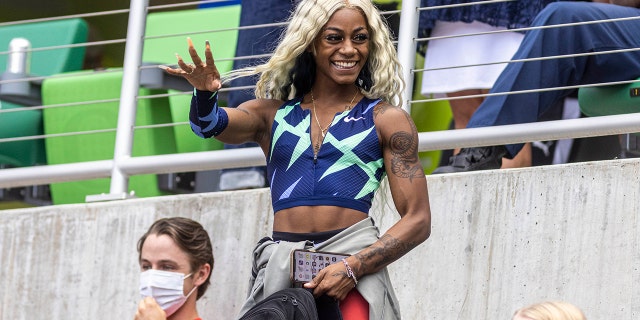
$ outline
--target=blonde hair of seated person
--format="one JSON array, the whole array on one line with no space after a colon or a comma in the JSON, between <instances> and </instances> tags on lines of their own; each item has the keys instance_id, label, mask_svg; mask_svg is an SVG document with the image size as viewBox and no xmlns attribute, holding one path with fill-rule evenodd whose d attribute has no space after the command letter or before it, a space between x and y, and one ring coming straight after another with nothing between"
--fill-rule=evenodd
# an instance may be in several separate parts
<instances>
[{"instance_id":1,"label":"blonde hair of seated person","mask_svg":"<svg viewBox=\"0 0 640 320\"><path fill-rule=\"evenodd\" d=\"M537 303L518 310L513 316L512 320L586 320L586 317L580 309L574 305L567 302L559 301L544 301L546 302Z\"/></svg>"}]
</instances>

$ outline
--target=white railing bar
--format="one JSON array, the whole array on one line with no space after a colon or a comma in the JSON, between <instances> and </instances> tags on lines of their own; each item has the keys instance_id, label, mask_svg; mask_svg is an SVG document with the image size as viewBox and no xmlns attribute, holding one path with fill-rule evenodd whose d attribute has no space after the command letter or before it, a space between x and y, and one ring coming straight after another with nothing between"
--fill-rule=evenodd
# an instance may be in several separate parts
<instances>
[{"instance_id":1,"label":"white railing bar","mask_svg":"<svg viewBox=\"0 0 640 320\"><path fill-rule=\"evenodd\" d=\"M398 42L397 49L398 59L402 67L402 77L405 82L405 88L401 95L399 103L403 109L410 113L411 107L409 101L412 97L413 93L413 77L412 70L415 66L415 58L417 45L415 41L418 31L418 18L417 9L419 6L419 0L404 0L402 5L399 30L399 34L404 35Z\"/></svg>"},{"instance_id":2,"label":"white railing bar","mask_svg":"<svg viewBox=\"0 0 640 320\"><path fill-rule=\"evenodd\" d=\"M74 72L58 74L49 76L31 76L14 80L4 80L0 81L0 85L6 83L20 82L33 81L37 82L52 78L57 78L55 79L64 78L70 78L82 76L85 76L90 73L86 73L80 72L84 70L78 70L78 71ZM122 71L122 69L105 69L98 72L103 73L117 72Z\"/></svg>"},{"instance_id":3,"label":"white railing bar","mask_svg":"<svg viewBox=\"0 0 640 320\"><path fill-rule=\"evenodd\" d=\"M477 128L428 132L419 133L419 152L464 147L472 147L552 140L620 134L640 132L640 113L585 118ZM149 156L121 158L119 165L122 172L128 175L195 171L260 166L265 164L264 155L259 147L250 148ZM0 176L0 188L35 185L109 177L110 170L114 163L111 159L101 161L82 162L66 164L2 169Z\"/></svg>"},{"instance_id":4,"label":"white railing bar","mask_svg":"<svg viewBox=\"0 0 640 320\"><path fill-rule=\"evenodd\" d=\"M121 96L118 114L117 128L114 151L114 163L111 175L110 194L114 195L127 194L128 184L128 177L120 168L120 161L131 156L133 143L133 133L135 122L137 101L136 97L138 93L140 74L139 69L142 63L143 38L145 33L145 27L147 14L148 0L131 0L131 8L128 21L127 36L123 68L123 78L121 86Z\"/></svg>"},{"instance_id":5,"label":"white railing bar","mask_svg":"<svg viewBox=\"0 0 640 320\"><path fill-rule=\"evenodd\" d=\"M84 131L76 131L72 132L60 133L41 135L36 135L20 137L8 138L4 138L0 139L0 143L7 142L11 142L33 140L37 140L41 139L63 137L72 136L87 135L100 133L104 133L115 132L117 128L111 128L109 129L100 129Z\"/></svg>"},{"instance_id":6,"label":"white railing bar","mask_svg":"<svg viewBox=\"0 0 640 320\"><path fill-rule=\"evenodd\" d=\"M85 180L99 178L108 178L110 174L113 164L113 160L102 160L98 161L84 162L62 164L18 168L2 169L2 173L0 176L0 188L9 188L36 185L44 185L52 183Z\"/></svg>"},{"instance_id":7,"label":"white railing bar","mask_svg":"<svg viewBox=\"0 0 640 320\"><path fill-rule=\"evenodd\" d=\"M611 135L633 133L640 132L640 112L631 114L625 114L573 119L538 122L532 123L461 129L419 133L419 151L441 150L456 148L502 145L535 141L543 141Z\"/></svg>"},{"instance_id":8,"label":"white railing bar","mask_svg":"<svg viewBox=\"0 0 640 320\"><path fill-rule=\"evenodd\" d=\"M148 6L149 10L162 9L167 9L181 7L196 5L202 4L215 3L225 2L225 0L205 0L201 1L196 1L188 2L173 4L158 5L152 6Z\"/></svg>"},{"instance_id":9,"label":"white railing bar","mask_svg":"<svg viewBox=\"0 0 640 320\"><path fill-rule=\"evenodd\" d=\"M524 32L532 30L546 29L568 27L585 25L616 22L635 20L640 19L640 16L636 16L632 17L614 18L607 19L577 22L549 25L527 27L508 29L488 31L483 32L469 33L464 34L443 36L435 37L417 38L416 41L421 42L431 40L453 38L481 35L501 33L512 32Z\"/></svg>"},{"instance_id":10,"label":"white railing bar","mask_svg":"<svg viewBox=\"0 0 640 320\"><path fill-rule=\"evenodd\" d=\"M607 54L613 54L618 53L631 52L640 50L640 48L628 48L626 49L619 49L602 51L570 54L563 55L549 56L510 60L484 63L463 65L451 66L447 67L435 68L415 69L411 72L431 71L436 70L442 70L460 68L468 67L473 66L481 66L498 64L527 62L549 60L577 57L592 56Z\"/></svg>"},{"instance_id":11,"label":"white railing bar","mask_svg":"<svg viewBox=\"0 0 640 320\"><path fill-rule=\"evenodd\" d=\"M462 7L477 5L489 4L494 3L509 2L516 1L518 0L488 0L486 1L479 1L463 3L433 6L420 7L419 6L418 11L424 11L435 10L451 8Z\"/></svg>"},{"instance_id":12,"label":"white railing bar","mask_svg":"<svg viewBox=\"0 0 640 320\"><path fill-rule=\"evenodd\" d=\"M99 46L111 44L116 44L125 43L126 39L114 39L110 40L105 40L89 42L71 44L52 46L33 48L24 51L26 52L30 52L47 51L60 49L71 48L84 47ZM0 51L0 55L5 55L10 53L10 51Z\"/></svg>"},{"instance_id":13,"label":"white railing bar","mask_svg":"<svg viewBox=\"0 0 640 320\"><path fill-rule=\"evenodd\" d=\"M92 104L111 103L120 101L120 98L113 98L109 99L92 100L68 103L54 104L48 105L32 106L25 108L3 109L0 108L0 114L4 113L19 112L25 112L31 110L41 110L45 109L54 108L74 106L80 106ZM168 93L149 95L137 96L137 100L144 99L159 98L166 97L184 95L188 95L192 94L192 91L182 91L180 92ZM237 86L235 87L228 87L220 89L219 92L227 92L231 91L251 89L255 88L255 86Z\"/></svg>"},{"instance_id":14,"label":"white railing bar","mask_svg":"<svg viewBox=\"0 0 640 320\"><path fill-rule=\"evenodd\" d=\"M473 95L469 95L457 97L448 97L418 100L410 100L409 103L412 104L427 102L445 101L461 99L504 95L528 93L543 91L549 91L590 87L594 87L635 83L640 82L640 80L623 81L574 86L550 88L546 89L539 89L507 92L501 93L493 93ZM0 143L33 140L80 135L84 135L100 133L114 132L117 128L103 129L62 133L41 135L37 135L9 138L0 138ZM189 125L189 122L186 121L182 122L177 122L147 125L135 126L134 130L143 129L149 129L167 127L175 127L185 125ZM190 90L185 92L152 95L146 96L139 96L138 99L147 98L156 98L180 95L184 95L191 94ZM0 109L0 114L4 113L26 111L31 109ZM119 99L102 100L101 102L115 102ZM254 86L247 86L243 87L238 87L238 89L243 88L250 88ZM230 90L221 89L229 92Z\"/></svg>"},{"instance_id":15,"label":"white railing bar","mask_svg":"<svg viewBox=\"0 0 640 320\"><path fill-rule=\"evenodd\" d=\"M170 34L166 34L151 36L145 36L145 39L149 40L152 39L168 38L188 35L210 33L221 32L241 30L256 29L268 27L279 26L284 26L288 24L287 22L278 22L276 23L260 24L245 26L233 27L231 28L213 29L197 31L176 33Z\"/></svg>"},{"instance_id":16,"label":"white railing bar","mask_svg":"<svg viewBox=\"0 0 640 320\"><path fill-rule=\"evenodd\" d=\"M61 20L76 18L82 18L109 15L117 14L121 14L129 12L129 8L125 9L121 9L106 11L79 14L67 15L63 16L51 17L32 19L21 20L8 22L4 22L0 23L0 27L23 24L32 23L45 22Z\"/></svg>"},{"instance_id":17,"label":"white railing bar","mask_svg":"<svg viewBox=\"0 0 640 320\"><path fill-rule=\"evenodd\" d=\"M19 112L33 110L51 109L56 108L62 107L77 106L81 106L89 104L109 103L114 102L118 102L121 98L114 98L110 99L102 99L98 100L82 101L69 103L53 104L49 105L31 106L22 108L8 109L0 109L0 114L5 113L15 112Z\"/></svg>"},{"instance_id":18,"label":"white railing bar","mask_svg":"<svg viewBox=\"0 0 640 320\"><path fill-rule=\"evenodd\" d=\"M264 154L259 147L245 148L176 154L159 155L140 157L132 157L122 162L122 170L130 175L160 173L183 172L209 170L215 170L233 168L239 168L259 166L264 166L266 163Z\"/></svg>"},{"instance_id":19,"label":"white railing bar","mask_svg":"<svg viewBox=\"0 0 640 320\"><path fill-rule=\"evenodd\" d=\"M412 100L409 102L412 104L426 102L432 102L446 100L454 100L472 98L480 97L499 96L509 95L514 94L518 94L531 93L552 91L561 90L576 89L590 87L594 87L614 85L634 83L640 82L640 80L634 79L635 80L630 80L611 82L580 85L564 86L560 87L540 88L527 90L523 90L504 92L498 92L483 94L472 95L468 95L457 97L449 97L428 99Z\"/></svg>"}]
</instances>

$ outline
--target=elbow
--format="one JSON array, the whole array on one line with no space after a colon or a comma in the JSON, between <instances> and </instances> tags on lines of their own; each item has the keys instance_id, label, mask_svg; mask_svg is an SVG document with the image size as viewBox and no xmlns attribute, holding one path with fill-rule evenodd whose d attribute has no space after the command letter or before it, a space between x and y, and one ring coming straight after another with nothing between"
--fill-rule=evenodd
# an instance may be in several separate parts
<instances>
[{"instance_id":1,"label":"elbow","mask_svg":"<svg viewBox=\"0 0 640 320\"><path fill-rule=\"evenodd\" d=\"M430 213L427 211L426 213L420 214L418 218L414 221L414 225L416 229L416 239L418 244L424 242L430 237L431 233L431 222Z\"/></svg>"},{"instance_id":2,"label":"elbow","mask_svg":"<svg viewBox=\"0 0 640 320\"><path fill-rule=\"evenodd\" d=\"M431 225L430 220L427 220L421 231L421 236L422 234L421 241L422 242L423 242L427 240L430 237L431 233Z\"/></svg>"}]
</instances>

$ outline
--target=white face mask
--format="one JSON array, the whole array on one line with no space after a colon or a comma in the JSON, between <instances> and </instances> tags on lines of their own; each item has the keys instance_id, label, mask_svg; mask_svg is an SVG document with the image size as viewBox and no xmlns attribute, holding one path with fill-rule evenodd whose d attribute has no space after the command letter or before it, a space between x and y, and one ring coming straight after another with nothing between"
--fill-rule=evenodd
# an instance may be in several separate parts
<instances>
[{"instance_id":1,"label":"white face mask","mask_svg":"<svg viewBox=\"0 0 640 320\"><path fill-rule=\"evenodd\" d=\"M141 273L140 278L140 292L143 297L153 297L159 305L165 311L167 318L174 313L183 305L191 294L196 290L197 285L189 292L187 296L184 295L184 280L193 274L184 275L181 273L150 269Z\"/></svg>"}]
</instances>

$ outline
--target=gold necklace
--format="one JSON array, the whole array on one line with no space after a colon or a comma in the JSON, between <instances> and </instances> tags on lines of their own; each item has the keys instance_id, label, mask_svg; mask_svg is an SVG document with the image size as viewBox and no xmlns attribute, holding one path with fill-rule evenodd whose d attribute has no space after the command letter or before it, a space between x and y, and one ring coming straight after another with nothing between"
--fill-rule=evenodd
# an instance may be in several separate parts
<instances>
[{"instance_id":1,"label":"gold necklace","mask_svg":"<svg viewBox=\"0 0 640 320\"><path fill-rule=\"evenodd\" d=\"M323 129L320 123L319 119L317 115L316 108L315 100L314 98L313 91L311 91L311 96L313 109L314 117L319 128L321 130L321 134L323 138L325 137L325 133L323 132L327 131L331 124L330 122L325 129Z\"/></svg>"},{"instance_id":2,"label":"gold necklace","mask_svg":"<svg viewBox=\"0 0 640 320\"><path fill-rule=\"evenodd\" d=\"M312 89L310 93L311 95L312 103L314 116L317 124L321 132L322 137L324 138L326 134L325 133L331 125L331 123L328 124L326 128L323 129L318 118L316 110L316 105ZM345 106L345 110L349 110L353 107L353 103L355 99L358 94L357 90L355 94L352 98L349 104L350 105Z\"/></svg>"},{"instance_id":3,"label":"gold necklace","mask_svg":"<svg viewBox=\"0 0 640 320\"><path fill-rule=\"evenodd\" d=\"M325 132L327 132L331 125L332 121L323 129L316 112L316 106L313 92L311 89L310 93L312 101L313 111L314 117L318 126L319 127L322 138L318 138L314 146L314 151L317 157L317 152L319 151L320 145L324 138L325 138L326 134ZM355 99L358 94L357 90L354 96L349 104L349 105L345 106L345 110L348 110L352 108L352 105Z\"/></svg>"},{"instance_id":4,"label":"gold necklace","mask_svg":"<svg viewBox=\"0 0 640 320\"><path fill-rule=\"evenodd\" d=\"M359 90L356 90L356 92L354 96L352 98L349 104L350 105L345 106L345 110L349 110L353 107L353 103L358 94Z\"/></svg>"}]
</instances>

